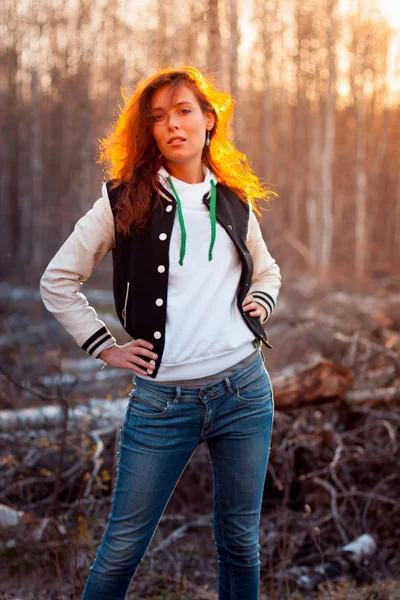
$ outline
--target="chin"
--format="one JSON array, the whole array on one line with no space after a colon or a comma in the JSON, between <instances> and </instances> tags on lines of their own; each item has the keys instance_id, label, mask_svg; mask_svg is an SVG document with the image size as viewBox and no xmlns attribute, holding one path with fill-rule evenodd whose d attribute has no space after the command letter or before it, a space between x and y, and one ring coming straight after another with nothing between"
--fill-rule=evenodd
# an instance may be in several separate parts
<instances>
[{"instance_id":1,"label":"chin","mask_svg":"<svg viewBox=\"0 0 400 600\"><path fill-rule=\"evenodd\" d=\"M201 161L202 153L192 153L188 154L183 151L176 151L170 155L164 154L166 161L172 163L183 164L187 162L191 162L194 160L198 159Z\"/></svg>"}]
</instances>

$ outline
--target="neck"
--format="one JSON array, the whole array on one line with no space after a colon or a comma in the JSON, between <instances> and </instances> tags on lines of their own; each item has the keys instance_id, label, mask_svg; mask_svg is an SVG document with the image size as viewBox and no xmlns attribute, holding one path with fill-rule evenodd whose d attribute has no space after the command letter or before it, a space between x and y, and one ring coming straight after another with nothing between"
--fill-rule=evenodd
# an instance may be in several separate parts
<instances>
[{"instance_id":1,"label":"neck","mask_svg":"<svg viewBox=\"0 0 400 600\"><path fill-rule=\"evenodd\" d=\"M172 164L167 161L167 169L173 177L189 184L200 183L204 181L204 176L201 161L194 164L178 164L174 163Z\"/></svg>"}]
</instances>

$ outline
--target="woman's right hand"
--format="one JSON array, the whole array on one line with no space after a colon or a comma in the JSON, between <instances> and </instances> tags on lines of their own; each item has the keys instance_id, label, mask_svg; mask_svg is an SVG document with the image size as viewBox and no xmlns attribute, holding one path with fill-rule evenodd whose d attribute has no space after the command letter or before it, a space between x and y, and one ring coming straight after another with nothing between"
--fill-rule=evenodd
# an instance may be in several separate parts
<instances>
[{"instance_id":1,"label":"woman's right hand","mask_svg":"<svg viewBox=\"0 0 400 600\"><path fill-rule=\"evenodd\" d=\"M129 369L139 374L147 376L147 369L154 370L154 365L144 359L143 357L153 360L157 359L158 355L152 352L153 348L153 344L141 339L135 339L122 346L115 345L102 351L98 357L109 365L119 368Z\"/></svg>"}]
</instances>

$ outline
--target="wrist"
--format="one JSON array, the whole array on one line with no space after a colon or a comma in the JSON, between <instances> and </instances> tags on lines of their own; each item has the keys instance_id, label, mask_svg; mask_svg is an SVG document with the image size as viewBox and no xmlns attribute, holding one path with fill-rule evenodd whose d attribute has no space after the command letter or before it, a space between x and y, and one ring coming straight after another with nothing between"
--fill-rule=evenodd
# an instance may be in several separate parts
<instances>
[{"instance_id":1,"label":"wrist","mask_svg":"<svg viewBox=\"0 0 400 600\"><path fill-rule=\"evenodd\" d=\"M113 348L117 345L115 343L102 350L98 356L99 359L104 361L107 356L111 350Z\"/></svg>"}]
</instances>

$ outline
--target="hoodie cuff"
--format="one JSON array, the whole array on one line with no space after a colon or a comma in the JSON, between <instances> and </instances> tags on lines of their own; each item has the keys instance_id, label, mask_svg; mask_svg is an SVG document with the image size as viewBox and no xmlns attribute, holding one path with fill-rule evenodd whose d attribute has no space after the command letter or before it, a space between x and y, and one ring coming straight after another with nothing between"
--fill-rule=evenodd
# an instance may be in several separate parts
<instances>
[{"instance_id":1,"label":"hoodie cuff","mask_svg":"<svg viewBox=\"0 0 400 600\"><path fill-rule=\"evenodd\" d=\"M276 305L274 300L268 293L260 291L252 291L250 292L253 297L254 301L264 307L266 311L266 316L262 323L263 324L266 322L274 310Z\"/></svg>"},{"instance_id":2,"label":"hoodie cuff","mask_svg":"<svg viewBox=\"0 0 400 600\"><path fill-rule=\"evenodd\" d=\"M87 339L81 347L85 351L94 358L98 358L99 354L104 350L112 345L116 345L116 340L111 334L106 327L102 327L89 338Z\"/></svg>"}]
</instances>

